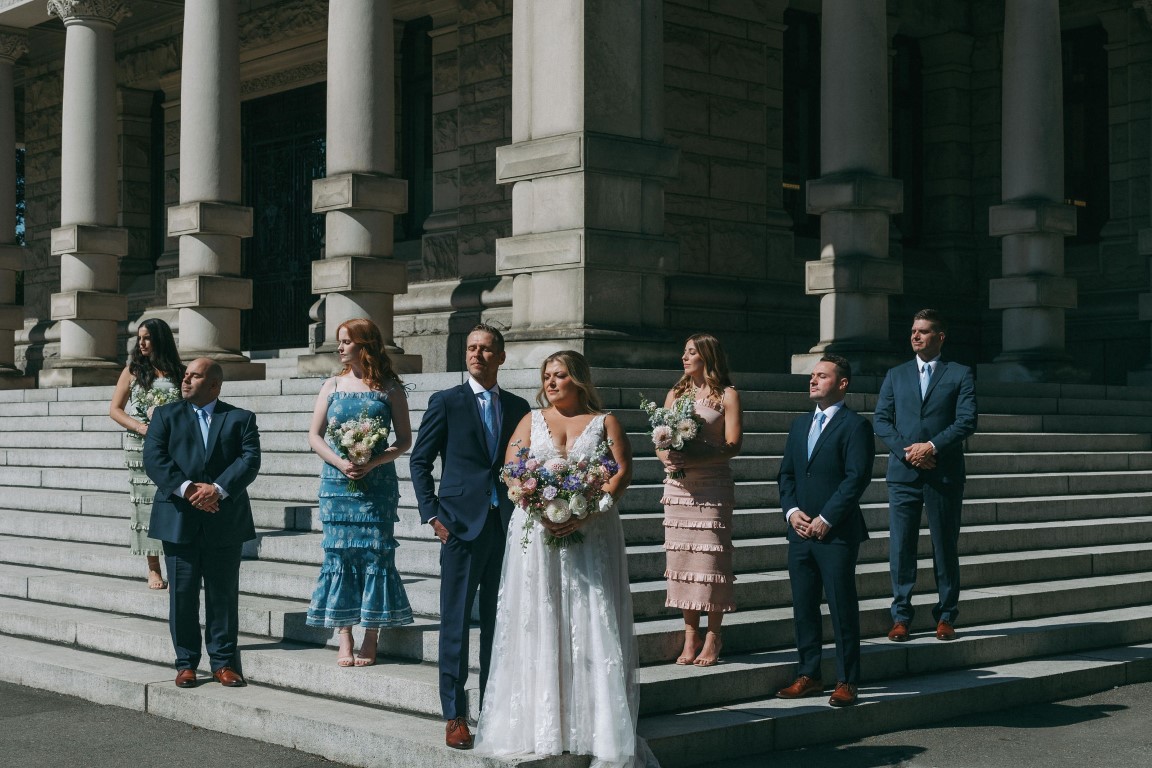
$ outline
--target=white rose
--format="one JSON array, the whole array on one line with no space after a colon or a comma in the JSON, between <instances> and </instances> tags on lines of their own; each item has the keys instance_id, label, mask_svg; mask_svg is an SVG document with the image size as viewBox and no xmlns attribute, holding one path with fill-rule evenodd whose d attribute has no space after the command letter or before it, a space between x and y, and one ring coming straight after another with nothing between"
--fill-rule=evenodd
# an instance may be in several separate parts
<instances>
[{"instance_id":1,"label":"white rose","mask_svg":"<svg viewBox=\"0 0 1152 768\"><path fill-rule=\"evenodd\" d=\"M568 506L570 512L578 519L584 519L588 513L588 504L583 495L577 494L571 497Z\"/></svg>"},{"instance_id":2,"label":"white rose","mask_svg":"<svg viewBox=\"0 0 1152 768\"><path fill-rule=\"evenodd\" d=\"M356 442L356 435L352 432L348 432L343 435L341 441L341 445L348 448L352 447Z\"/></svg>"},{"instance_id":3,"label":"white rose","mask_svg":"<svg viewBox=\"0 0 1152 768\"><path fill-rule=\"evenodd\" d=\"M544 516L552 523L560 524L568 521L572 516L568 506L562 499L554 499L545 506L543 512Z\"/></svg>"},{"instance_id":4,"label":"white rose","mask_svg":"<svg viewBox=\"0 0 1152 768\"><path fill-rule=\"evenodd\" d=\"M611 509L615 503L615 501L611 495L612 494L605 493L601 498L598 505L598 508L601 513L604 513Z\"/></svg>"}]
</instances>

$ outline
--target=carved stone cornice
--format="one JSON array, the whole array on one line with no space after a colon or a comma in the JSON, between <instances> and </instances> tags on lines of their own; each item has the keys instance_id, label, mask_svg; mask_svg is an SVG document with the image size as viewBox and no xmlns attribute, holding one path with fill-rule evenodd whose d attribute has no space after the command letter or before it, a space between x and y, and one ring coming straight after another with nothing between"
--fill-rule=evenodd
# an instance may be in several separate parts
<instances>
[{"instance_id":1,"label":"carved stone cornice","mask_svg":"<svg viewBox=\"0 0 1152 768\"><path fill-rule=\"evenodd\" d=\"M66 24L81 20L105 22L114 25L118 24L131 13L126 4L123 0L49 0L47 6L49 15L54 15L58 17Z\"/></svg>"},{"instance_id":2,"label":"carved stone cornice","mask_svg":"<svg viewBox=\"0 0 1152 768\"><path fill-rule=\"evenodd\" d=\"M321 0L287 0L270 6L264 9L241 15L239 19L239 38L242 49L256 48L282 40L289 29L293 35L304 33L310 30L321 31L327 28L328 3Z\"/></svg>"},{"instance_id":3,"label":"carved stone cornice","mask_svg":"<svg viewBox=\"0 0 1152 768\"><path fill-rule=\"evenodd\" d=\"M5 27L0 27L0 60L5 60L13 62L28 51L27 40L27 35L21 31L12 29Z\"/></svg>"}]
</instances>

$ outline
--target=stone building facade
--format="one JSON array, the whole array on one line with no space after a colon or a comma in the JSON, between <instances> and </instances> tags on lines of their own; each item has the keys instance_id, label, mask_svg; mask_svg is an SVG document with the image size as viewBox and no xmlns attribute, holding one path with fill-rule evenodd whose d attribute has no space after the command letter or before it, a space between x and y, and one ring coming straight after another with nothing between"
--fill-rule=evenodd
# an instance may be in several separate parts
<instances>
[{"instance_id":1,"label":"stone building facade","mask_svg":"<svg viewBox=\"0 0 1152 768\"><path fill-rule=\"evenodd\" d=\"M583 349L600 366L674 367L684 336L705 329L724 339L737 370L804 372L824 350L842 351L870 373L905 355L909 318L918 307L935 306L952 318L948 349L986 379L1145 383L1150 375L1152 2L1120 0L969 0L953 3L879 0L0 0L0 142L15 146L15 163L0 162L0 188L23 190L0 195L0 228L18 231L0 250L0 379L8 386L60 386L107 381L122 365L128 337L143 316L162 316L178 330L182 353L216 356L238 377L317 374L328 367L336 324L366 313L381 323L406 369L459 370L466 330L481 318L507 328L512 364L528 365L559 346Z\"/></svg>"}]
</instances>

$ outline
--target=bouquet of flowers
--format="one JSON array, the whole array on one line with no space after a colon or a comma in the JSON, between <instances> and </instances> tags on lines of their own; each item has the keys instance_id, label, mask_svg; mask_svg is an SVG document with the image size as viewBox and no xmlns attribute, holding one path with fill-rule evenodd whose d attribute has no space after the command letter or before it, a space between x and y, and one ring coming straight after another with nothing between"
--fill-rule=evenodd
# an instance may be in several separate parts
<instances>
[{"instance_id":1,"label":"bouquet of flowers","mask_svg":"<svg viewBox=\"0 0 1152 768\"><path fill-rule=\"evenodd\" d=\"M149 424L153 410L157 407L178 401L182 399L181 390L177 387L169 388L137 388L133 399L137 419L145 424Z\"/></svg>"},{"instance_id":2,"label":"bouquet of flowers","mask_svg":"<svg viewBox=\"0 0 1152 768\"><path fill-rule=\"evenodd\" d=\"M366 464L373 456L377 445L382 442L386 443L390 431L386 422L378 417L368 417L366 409L357 417L341 422L334 417L329 420L325 435L338 455L358 466ZM351 493L357 492L358 488L355 480L348 480L347 490Z\"/></svg>"},{"instance_id":3,"label":"bouquet of flowers","mask_svg":"<svg viewBox=\"0 0 1152 768\"><path fill-rule=\"evenodd\" d=\"M641 397L641 407L648 415L651 428L651 438L657 450L681 450L685 444L697 436L701 419L695 414L693 392L686 392L674 401L670 407L661 407ZM666 469L666 476L671 479L678 479L684 476L683 470Z\"/></svg>"},{"instance_id":4,"label":"bouquet of flowers","mask_svg":"<svg viewBox=\"0 0 1152 768\"><path fill-rule=\"evenodd\" d=\"M509 486L508 497L527 513L522 546L527 547L531 530L538 519L546 519L554 523L563 523L574 517L581 520L592 514L605 511L614 503L611 496L603 490L605 485L619 470L610 451L612 440L606 440L598 445L592 454L565 458L557 457L543 461L529 457L528 447L518 448L516 459L503 466L501 477ZM578 530L563 538L555 537L545 530L544 543L554 547L562 547L581 542L583 537Z\"/></svg>"}]
</instances>

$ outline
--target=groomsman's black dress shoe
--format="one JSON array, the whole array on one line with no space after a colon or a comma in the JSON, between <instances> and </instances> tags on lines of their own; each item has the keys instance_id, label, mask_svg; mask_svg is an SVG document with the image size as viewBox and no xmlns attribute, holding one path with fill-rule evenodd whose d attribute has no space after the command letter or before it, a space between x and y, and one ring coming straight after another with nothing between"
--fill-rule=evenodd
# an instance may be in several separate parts
<instances>
[{"instance_id":1,"label":"groomsman's black dress shoe","mask_svg":"<svg viewBox=\"0 0 1152 768\"><path fill-rule=\"evenodd\" d=\"M838 682L835 689L828 702L832 707L844 707L853 705L857 703L857 686L843 682Z\"/></svg>"},{"instance_id":2,"label":"groomsman's black dress shoe","mask_svg":"<svg viewBox=\"0 0 1152 768\"><path fill-rule=\"evenodd\" d=\"M468 726L466 717L459 717L448 721L446 725L446 738L445 742L448 747L464 750L472 749L473 745L473 738Z\"/></svg>"},{"instance_id":3,"label":"groomsman's black dress shoe","mask_svg":"<svg viewBox=\"0 0 1152 768\"><path fill-rule=\"evenodd\" d=\"M242 677L229 667L222 667L212 673L214 678L222 685L228 687L243 687L247 685Z\"/></svg>"},{"instance_id":4,"label":"groomsman's black dress shoe","mask_svg":"<svg viewBox=\"0 0 1152 768\"><path fill-rule=\"evenodd\" d=\"M777 691L776 697L784 699L794 699L822 695L824 687L821 681L802 674L790 685Z\"/></svg>"},{"instance_id":5,"label":"groomsman's black dress shoe","mask_svg":"<svg viewBox=\"0 0 1152 768\"><path fill-rule=\"evenodd\" d=\"M902 622L896 622L888 633L888 640L895 642L903 642L910 639L908 625Z\"/></svg>"},{"instance_id":6,"label":"groomsman's black dress shoe","mask_svg":"<svg viewBox=\"0 0 1152 768\"><path fill-rule=\"evenodd\" d=\"M195 671L190 669L184 669L178 671L175 681L175 686L182 688L194 688L197 684L197 680Z\"/></svg>"},{"instance_id":7,"label":"groomsman's black dress shoe","mask_svg":"<svg viewBox=\"0 0 1152 768\"><path fill-rule=\"evenodd\" d=\"M939 621L936 632L936 639L943 641L949 641L955 639L956 634L953 626L949 623L945 621Z\"/></svg>"}]
</instances>

